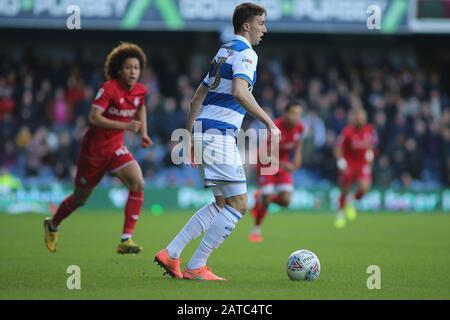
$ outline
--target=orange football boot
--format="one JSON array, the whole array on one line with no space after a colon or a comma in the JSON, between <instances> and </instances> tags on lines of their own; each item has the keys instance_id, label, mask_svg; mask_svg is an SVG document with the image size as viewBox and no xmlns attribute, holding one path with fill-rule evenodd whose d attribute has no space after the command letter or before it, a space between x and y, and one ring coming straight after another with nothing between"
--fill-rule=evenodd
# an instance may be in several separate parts
<instances>
[{"instance_id":1,"label":"orange football boot","mask_svg":"<svg viewBox=\"0 0 450 320\"><path fill-rule=\"evenodd\" d=\"M214 274L209 267L205 266L202 267L198 268L199 269L190 270L186 267L184 271L183 272L183 279L196 280L205 280L210 281L223 280L227 280Z\"/></svg>"},{"instance_id":2,"label":"orange football boot","mask_svg":"<svg viewBox=\"0 0 450 320\"><path fill-rule=\"evenodd\" d=\"M252 232L249 237L249 241L255 243L259 243L263 242L263 236L262 238L261 234Z\"/></svg>"},{"instance_id":3,"label":"orange football boot","mask_svg":"<svg viewBox=\"0 0 450 320\"><path fill-rule=\"evenodd\" d=\"M163 249L156 254L154 261L166 271L164 274L168 274L172 277L174 278L181 279L183 278L180 267L180 259L174 259L169 256L167 249Z\"/></svg>"}]
</instances>

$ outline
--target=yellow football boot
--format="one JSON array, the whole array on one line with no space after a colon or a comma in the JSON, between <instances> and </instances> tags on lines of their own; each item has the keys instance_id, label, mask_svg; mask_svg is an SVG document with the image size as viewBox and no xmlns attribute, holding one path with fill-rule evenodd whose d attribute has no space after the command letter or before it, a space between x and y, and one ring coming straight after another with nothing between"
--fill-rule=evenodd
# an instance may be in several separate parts
<instances>
[{"instance_id":1,"label":"yellow football boot","mask_svg":"<svg viewBox=\"0 0 450 320\"><path fill-rule=\"evenodd\" d=\"M349 204L348 203L344 209L346 216L349 221L354 221L357 217L357 212L354 206L350 203Z\"/></svg>"},{"instance_id":2,"label":"yellow football boot","mask_svg":"<svg viewBox=\"0 0 450 320\"><path fill-rule=\"evenodd\" d=\"M346 218L343 212L341 211L339 211L336 216L334 226L339 229L341 229L345 227L347 223L346 220Z\"/></svg>"},{"instance_id":3,"label":"yellow football boot","mask_svg":"<svg viewBox=\"0 0 450 320\"><path fill-rule=\"evenodd\" d=\"M117 253L122 254L137 254L141 252L143 248L135 243L131 238L121 242L118 246L117 249Z\"/></svg>"},{"instance_id":4,"label":"yellow football boot","mask_svg":"<svg viewBox=\"0 0 450 320\"><path fill-rule=\"evenodd\" d=\"M43 223L44 227L45 235L44 239L46 246L49 251L53 253L56 252L57 243L58 237L58 231L54 232L50 230L50 224L51 218L46 218Z\"/></svg>"}]
</instances>

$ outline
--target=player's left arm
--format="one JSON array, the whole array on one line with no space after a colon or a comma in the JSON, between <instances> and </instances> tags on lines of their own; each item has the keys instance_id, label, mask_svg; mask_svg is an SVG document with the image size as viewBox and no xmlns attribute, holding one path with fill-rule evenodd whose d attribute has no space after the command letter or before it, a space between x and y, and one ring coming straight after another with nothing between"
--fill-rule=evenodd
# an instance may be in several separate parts
<instances>
[{"instance_id":1,"label":"player's left arm","mask_svg":"<svg viewBox=\"0 0 450 320\"><path fill-rule=\"evenodd\" d=\"M294 150L294 156L292 161L290 162L286 162L280 163L280 167L289 172L291 172L299 169L301 165L302 159L302 146L301 141L299 141L296 146Z\"/></svg>"},{"instance_id":2,"label":"player's left arm","mask_svg":"<svg viewBox=\"0 0 450 320\"><path fill-rule=\"evenodd\" d=\"M300 139L297 144L294 153L294 158L293 160L294 170L298 170L301 166L302 162L302 142Z\"/></svg>"},{"instance_id":3,"label":"player's left arm","mask_svg":"<svg viewBox=\"0 0 450 320\"><path fill-rule=\"evenodd\" d=\"M153 142L149 136L148 137L147 126L147 113L146 106L144 103L138 110L136 114L136 118L141 124L140 130L141 138L141 145L143 148L147 148L153 144Z\"/></svg>"}]
</instances>

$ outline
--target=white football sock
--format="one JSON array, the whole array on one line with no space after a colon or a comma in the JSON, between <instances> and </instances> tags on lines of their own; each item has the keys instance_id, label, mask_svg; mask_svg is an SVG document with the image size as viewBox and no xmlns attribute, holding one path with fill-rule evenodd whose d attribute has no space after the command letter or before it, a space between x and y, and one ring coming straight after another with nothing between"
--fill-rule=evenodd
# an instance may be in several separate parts
<instances>
[{"instance_id":1,"label":"white football sock","mask_svg":"<svg viewBox=\"0 0 450 320\"><path fill-rule=\"evenodd\" d=\"M206 231L214 219L219 213L220 208L214 203L210 203L197 211L185 225L180 231L177 235L170 243L166 248L170 257L176 259L180 257L182 251L185 247L190 241L195 239L199 236L205 231Z\"/></svg>"},{"instance_id":2,"label":"white football sock","mask_svg":"<svg viewBox=\"0 0 450 320\"><path fill-rule=\"evenodd\" d=\"M242 216L237 210L227 205L226 205L216 217L207 230L198 248L187 265L187 268L191 270L197 269L205 265L208 258L214 249L218 248L231 233L239 220Z\"/></svg>"},{"instance_id":3,"label":"white football sock","mask_svg":"<svg viewBox=\"0 0 450 320\"><path fill-rule=\"evenodd\" d=\"M132 236L132 235L127 233L123 233L125 234L122 234L121 239L123 241L127 240L133 237Z\"/></svg>"},{"instance_id":4,"label":"white football sock","mask_svg":"<svg viewBox=\"0 0 450 320\"><path fill-rule=\"evenodd\" d=\"M253 234L257 234L260 235L261 233L261 226L254 226L253 230L252 231Z\"/></svg>"}]
</instances>

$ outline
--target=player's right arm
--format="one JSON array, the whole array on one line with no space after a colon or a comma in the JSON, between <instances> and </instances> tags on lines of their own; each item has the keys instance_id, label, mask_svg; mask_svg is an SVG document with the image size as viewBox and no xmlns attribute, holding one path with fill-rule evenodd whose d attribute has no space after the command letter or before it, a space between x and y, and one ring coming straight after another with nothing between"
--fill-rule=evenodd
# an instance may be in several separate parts
<instances>
[{"instance_id":1,"label":"player's right arm","mask_svg":"<svg viewBox=\"0 0 450 320\"><path fill-rule=\"evenodd\" d=\"M195 167L195 160L191 138L191 133L193 128L194 122L198 115L203 102L206 97L208 93L208 88L202 83L197 89L191 101L187 117L186 125L187 135L186 141L185 150L188 150L188 160L191 165Z\"/></svg>"},{"instance_id":2,"label":"player's right arm","mask_svg":"<svg viewBox=\"0 0 450 320\"><path fill-rule=\"evenodd\" d=\"M190 103L190 107L188 113L186 124L186 128L190 134L192 131L194 122L197 116L198 115L203 102L208 92L208 88L203 84L201 84L197 89Z\"/></svg>"},{"instance_id":3,"label":"player's right arm","mask_svg":"<svg viewBox=\"0 0 450 320\"><path fill-rule=\"evenodd\" d=\"M90 126L108 129L112 129L127 130L137 133L141 126L141 121L133 120L129 122L122 122L109 119L103 116L104 110L93 106L90 111L88 117L88 122Z\"/></svg>"}]
</instances>

